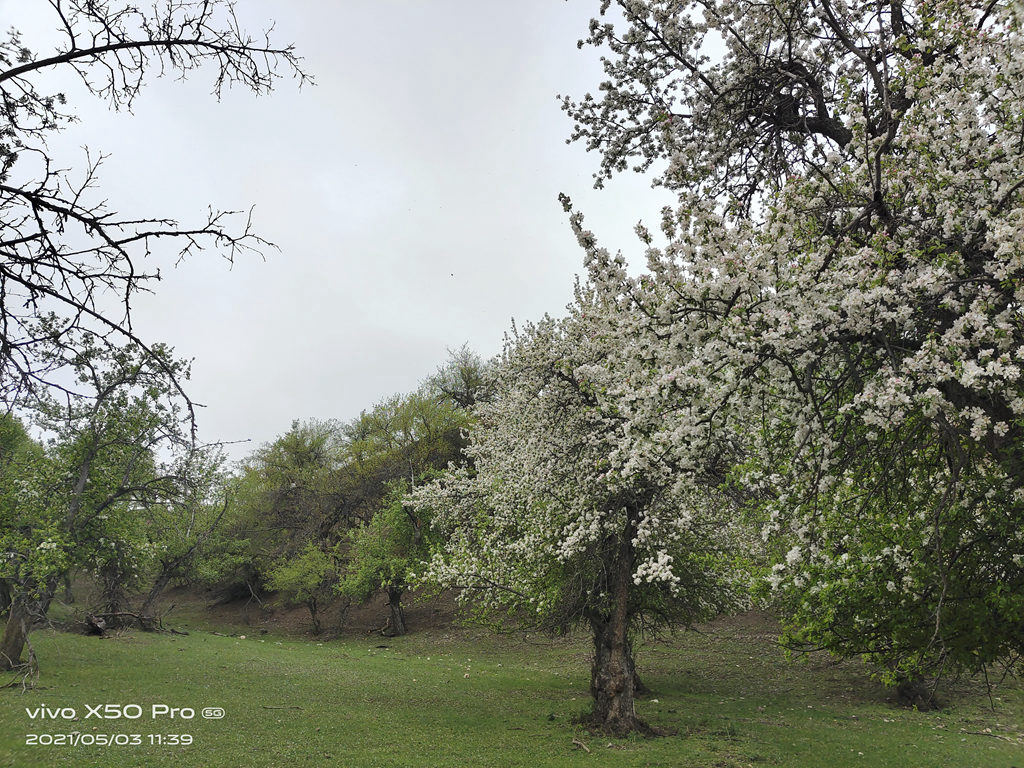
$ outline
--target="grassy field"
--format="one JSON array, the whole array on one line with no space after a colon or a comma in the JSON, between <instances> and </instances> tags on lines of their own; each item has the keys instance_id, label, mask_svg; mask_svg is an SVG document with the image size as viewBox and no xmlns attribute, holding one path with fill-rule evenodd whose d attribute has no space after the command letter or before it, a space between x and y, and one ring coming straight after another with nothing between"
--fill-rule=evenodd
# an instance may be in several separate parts
<instances>
[{"instance_id":1,"label":"grassy field","mask_svg":"<svg viewBox=\"0 0 1024 768\"><path fill-rule=\"evenodd\" d=\"M990 698L979 684L961 686L944 711L925 713L894 708L859 665L787 662L772 642L771 628L760 621L737 619L641 646L639 657L641 675L654 692L637 705L642 716L677 735L652 739L613 740L587 733L572 722L587 705L587 639L486 635L469 630L433 630L398 639L346 638L324 642L270 634L226 637L195 628L188 636L131 632L108 640L42 630L32 636L43 670L35 690L0 690L0 764L3 768L189 766L212 768L311 766L692 766L696 768L890 766L897 768L1024 768L1024 688L1017 682L1001 686ZM132 746L26 746L26 733L140 734L144 744ZM85 704L138 704L146 714L136 721L85 719ZM149 719L153 704L195 708L194 720ZM77 721L30 719L25 709L75 707ZM155 734L190 734L190 746L150 744ZM201 719L202 707L223 707L224 719Z\"/></svg>"}]
</instances>

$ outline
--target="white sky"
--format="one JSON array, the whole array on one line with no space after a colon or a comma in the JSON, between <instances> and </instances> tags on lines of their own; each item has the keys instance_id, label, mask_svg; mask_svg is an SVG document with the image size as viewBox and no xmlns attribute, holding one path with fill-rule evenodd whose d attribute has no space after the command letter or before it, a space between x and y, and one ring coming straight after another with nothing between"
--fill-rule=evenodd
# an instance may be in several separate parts
<instances>
[{"instance_id":1,"label":"white sky","mask_svg":"<svg viewBox=\"0 0 1024 768\"><path fill-rule=\"evenodd\" d=\"M282 250L229 265L210 251L173 268L165 259L155 294L135 301L135 328L144 339L172 344L180 356L195 358L190 394L206 406L199 414L205 440L253 440L232 450L237 457L286 430L293 418L351 418L387 395L412 389L447 358L446 348L466 343L486 358L497 352L511 321L562 313L583 262L556 195L568 193L606 246L640 253L631 227L642 217L655 222L666 197L635 175L618 178L601 191L591 189L598 158L564 141L572 126L554 96L595 91L602 77L595 52L575 48L598 4L596 0L431 0L290 0L239 0L239 14L253 33L274 19L276 42L293 42L318 84L300 91L286 79L271 96L259 99L239 89L218 103L209 95L213 72L197 71L189 81L153 80L130 114L109 112L104 104L69 88L70 104L82 120L53 142L54 153L80 161L84 144L110 154L101 175L101 190L113 209L125 214L175 216L185 223L201 221L207 207L240 210L255 204L255 228ZM45 0L0 0L0 25L22 29L25 44L42 54Z\"/></svg>"}]
</instances>

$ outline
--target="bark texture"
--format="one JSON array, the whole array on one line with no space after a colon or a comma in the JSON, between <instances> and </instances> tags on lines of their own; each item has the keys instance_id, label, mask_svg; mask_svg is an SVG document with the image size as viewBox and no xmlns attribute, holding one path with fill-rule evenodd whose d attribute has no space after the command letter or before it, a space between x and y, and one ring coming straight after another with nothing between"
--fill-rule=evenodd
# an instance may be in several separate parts
<instances>
[{"instance_id":1,"label":"bark texture","mask_svg":"<svg viewBox=\"0 0 1024 768\"><path fill-rule=\"evenodd\" d=\"M619 543L617 556L610 570L611 610L607 615L591 617L590 621L594 642L594 658L591 677L591 693L593 700L593 708L590 719L591 725L611 735L622 736L635 731L650 733L652 729L636 716L635 701L637 682L629 630L631 616L630 595L633 561L630 529Z\"/></svg>"},{"instance_id":2,"label":"bark texture","mask_svg":"<svg viewBox=\"0 0 1024 768\"><path fill-rule=\"evenodd\" d=\"M5 671L13 669L22 664L21 655L25 646L31 622L31 612L23 599L16 597L11 604L3 635L0 641L0 669Z\"/></svg>"},{"instance_id":3,"label":"bark texture","mask_svg":"<svg viewBox=\"0 0 1024 768\"><path fill-rule=\"evenodd\" d=\"M140 614L146 616L154 616L157 602L163 592L171 581L172 576L169 571L163 570L155 581L143 603L139 610Z\"/></svg>"},{"instance_id":4,"label":"bark texture","mask_svg":"<svg viewBox=\"0 0 1024 768\"><path fill-rule=\"evenodd\" d=\"M386 591L388 598L388 605L390 610L389 625L387 632L390 636L395 636L407 634L407 628L404 615L404 610L401 604L401 598L404 590L392 587L388 587Z\"/></svg>"},{"instance_id":5,"label":"bark texture","mask_svg":"<svg viewBox=\"0 0 1024 768\"><path fill-rule=\"evenodd\" d=\"M28 636L35 621L44 619L59 582L59 577L53 577L37 588L31 584L25 586L23 592L11 584L13 594L3 635L0 639L0 670L9 670L22 665L21 655L27 643Z\"/></svg>"}]
</instances>

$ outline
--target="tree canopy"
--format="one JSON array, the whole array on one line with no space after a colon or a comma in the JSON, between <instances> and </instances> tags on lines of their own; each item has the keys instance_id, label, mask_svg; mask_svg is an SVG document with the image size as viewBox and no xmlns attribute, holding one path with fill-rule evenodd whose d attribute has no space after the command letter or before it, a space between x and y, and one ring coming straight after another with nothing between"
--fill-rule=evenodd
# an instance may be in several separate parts
<instances>
[{"instance_id":1,"label":"tree canopy","mask_svg":"<svg viewBox=\"0 0 1024 768\"><path fill-rule=\"evenodd\" d=\"M660 163L658 181L676 191L679 204L662 212L660 235L641 227L649 272L633 278L572 215L597 289L623 298L620 363L659 371L636 399L654 412L677 406L658 439L686 471L701 472L717 460L722 435L743 435L743 452L729 474L767 521L765 531L778 558L768 583L790 615L793 642L845 654L865 654L884 665L889 680L901 683L1020 656L1024 616L1021 523L1024 518L1024 417L1021 228L1024 220L1020 8L1010 3L893 2L627 2L616 3L622 18L594 20L587 42L609 49L602 98L565 102L578 124L574 135L601 153L602 179L634 162L643 170Z\"/></svg>"}]
</instances>

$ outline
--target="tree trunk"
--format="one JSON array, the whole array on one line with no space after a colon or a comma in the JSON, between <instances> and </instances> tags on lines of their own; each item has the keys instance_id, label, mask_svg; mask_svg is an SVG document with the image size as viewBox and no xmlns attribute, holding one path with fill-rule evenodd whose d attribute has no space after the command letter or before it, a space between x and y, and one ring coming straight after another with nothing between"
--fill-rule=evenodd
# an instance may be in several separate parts
<instances>
[{"instance_id":1,"label":"tree trunk","mask_svg":"<svg viewBox=\"0 0 1024 768\"><path fill-rule=\"evenodd\" d=\"M151 589L147 595L139 610L140 616L153 617L157 601L171 580L172 576L169 570L163 570L155 581Z\"/></svg>"},{"instance_id":2,"label":"tree trunk","mask_svg":"<svg viewBox=\"0 0 1024 768\"><path fill-rule=\"evenodd\" d=\"M317 598L312 598L305 603L310 613L312 622L314 635L318 635L321 633L322 629L319 617L319 608Z\"/></svg>"},{"instance_id":3,"label":"tree trunk","mask_svg":"<svg viewBox=\"0 0 1024 768\"><path fill-rule=\"evenodd\" d=\"M591 622L594 633L595 652L591 678L591 694L593 698L593 707L590 720L594 726L612 735L621 736L637 730L646 731L647 727L636 715L634 701L636 690L636 681L629 640L623 623L615 615L604 621Z\"/></svg>"},{"instance_id":4,"label":"tree trunk","mask_svg":"<svg viewBox=\"0 0 1024 768\"><path fill-rule=\"evenodd\" d=\"M636 671L635 660L631 653L628 658L634 681L634 692L635 696L645 696L649 695L653 692L642 680Z\"/></svg>"},{"instance_id":5,"label":"tree trunk","mask_svg":"<svg viewBox=\"0 0 1024 768\"><path fill-rule=\"evenodd\" d=\"M390 609L390 624L389 635L394 636L403 635L407 633L407 629L405 621L404 612L401 603L401 599L404 589L389 586L386 590L388 598L388 605Z\"/></svg>"},{"instance_id":6,"label":"tree trunk","mask_svg":"<svg viewBox=\"0 0 1024 768\"><path fill-rule=\"evenodd\" d=\"M67 604L74 604L74 596L72 586L71 572L69 571L63 576L63 601Z\"/></svg>"},{"instance_id":7,"label":"tree trunk","mask_svg":"<svg viewBox=\"0 0 1024 768\"><path fill-rule=\"evenodd\" d=\"M7 671L15 668L21 664L21 655L27 640L27 637L31 622L31 613L24 599L17 597L11 603L8 617L3 635L0 641L0 670Z\"/></svg>"},{"instance_id":8,"label":"tree trunk","mask_svg":"<svg viewBox=\"0 0 1024 768\"><path fill-rule=\"evenodd\" d=\"M591 687L593 706L590 720L593 726L611 735L622 736L634 731L650 732L650 728L636 716L634 702L636 683L635 668L629 634L630 612L629 597L632 573L632 549L630 532L628 530L620 542L616 560L612 568L612 602L610 615L592 617L590 622L594 635L594 659L592 668Z\"/></svg>"},{"instance_id":9,"label":"tree trunk","mask_svg":"<svg viewBox=\"0 0 1024 768\"><path fill-rule=\"evenodd\" d=\"M60 576L51 576L37 591L33 585L23 585L21 589L15 584L10 584L13 595L3 635L0 639L0 670L10 670L20 665L21 654L27 642L28 635L35 620L45 618L59 581Z\"/></svg>"},{"instance_id":10,"label":"tree trunk","mask_svg":"<svg viewBox=\"0 0 1024 768\"><path fill-rule=\"evenodd\" d=\"M122 565L123 561L119 560L109 561L101 568L100 575L102 584L101 599L101 608L97 613L108 617L108 628L115 629L128 624L120 614L126 613L128 609L128 599L126 590L124 586L126 577Z\"/></svg>"},{"instance_id":11,"label":"tree trunk","mask_svg":"<svg viewBox=\"0 0 1024 768\"><path fill-rule=\"evenodd\" d=\"M9 581L5 579L0 579L0 616L6 615L8 613L12 600L12 594Z\"/></svg>"}]
</instances>

